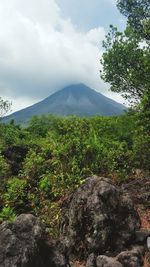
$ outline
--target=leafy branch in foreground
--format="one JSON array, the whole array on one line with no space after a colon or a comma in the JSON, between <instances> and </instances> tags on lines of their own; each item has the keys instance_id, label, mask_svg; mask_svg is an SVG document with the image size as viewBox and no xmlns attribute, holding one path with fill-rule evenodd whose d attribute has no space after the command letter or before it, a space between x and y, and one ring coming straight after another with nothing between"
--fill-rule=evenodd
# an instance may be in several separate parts
<instances>
[{"instance_id":1,"label":"leafy branch in foreground","mask_svg":"<svg viewBox=\"0 0 150 267\"><path fill-rule=\"evenodd\" d=\"M140 35L143 39L150 40L150 0L118 0L117 2L117 6L122 14L127 17L128 21L128 25L130 25L134 30L136 32Z\"/></svg>"},{"instance_id":2,"label":"leafy branch in foreground","mask_svg":"<svg viewBox=\"0 0 150 267\"><path fill-rule=\"evenodd\" d=\"M103 43L103 47L105 48L105 52L103 54L101 62L103 66L103 70L101 76L105 82L110 83L111 87L110 89L115 92L121 92L124 97L130 100L131 103L136 102L142 99L144 95L149 91L150 85L150 50L148 46L141 43L140 36L133 31L131 27L127 27L124 32L118 32L116 27L110 26L110 31L106 37L106 39Z\"/></svg>"},{"instance_id":3,"label":"leafy branch in foreground","mask_svg":"<svg viewBox=\"0 0 150 267\"><path fill-rule=\"evenodd\" d=\"M110 83L112 91L122 93L123 96L133 102L133 100L138 100L142 102L143 98L147 99L147 101L150 101L149 93L150 89L150 42L150 0L117 0L117 6L123 15L127 16L127 26L124 32L119 32L116 27L110 26L110 31L106 37L106 39L103 43L103 47L106 48L101 61L103 68L101 75L105 82Z\"/></svg>"}]
</instances>

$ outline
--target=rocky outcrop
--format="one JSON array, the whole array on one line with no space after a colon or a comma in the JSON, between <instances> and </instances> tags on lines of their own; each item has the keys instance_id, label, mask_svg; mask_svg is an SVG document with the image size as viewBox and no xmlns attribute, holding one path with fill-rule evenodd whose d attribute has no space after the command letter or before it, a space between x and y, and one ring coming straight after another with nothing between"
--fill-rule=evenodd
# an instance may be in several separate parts
<instances>
[{"instance_id":1,"label":"rocky outcrop","mask_svg":"<svg viewBox=\"0 0 150 267\"><path fill-rule=\"evenodd\" d=\"M133 249L131 250L124 251L119 254L116 258L116 260L120 262L121 263L123 267L142 267L143 265L143 247L133 247Z\"/></svg>"},{"instance_id":2,"label":"rocky outcrop","mask_svg":"<svg viewBox=\"0 0 150 267\"><path fill-rule=\"evenodd\" d=\"M143 255L146 245L150 249L150 232L139 229L140 225L139 217L129 197L121 190L113 184L111 180L100 177L89 177L70 198L62 210L61 235L61 241L49 241L44 229L39 220L31 214L21 214L14 222L10 223L5 222L0 225L0 267L75 267L79 266L94 267L143 267ZM83 259L82 265L78 263Z\"/></svg>"},{"instance_id":3,"label":"rocky outcrop","mask_svg":"<svg viewBox=\"0 0 150 267\"><path fill-rule=\"evenodd\" d=\"M105 256L106 255L101 255L103 256L98 256L96 260L96 267L123 267L121 263L119 262L114 258Z\"/></svg>"},{"instance_id":4,"label":"rocky outcrop","mask_svg":"<svg viewBox=\"0 0 150 267\"><path fill-rule=\"evenodd\" d=\"M121 190L114 185L110 179L99 177L91 177L86 179L85 183L81 185L68 202L66 206L63 210L61 229L62 236L65 236L66 244L68 248L69 257L79 257L84 260L91 252L97 255L105 253L107 255L122 251L127 246L132 242L135 231L139 229L140 225L140 220L138 214L131 201Z\"/></svg>"},{"instance_id":5,"label":"rocky outcrop","mask_svg":"<svg viewBox=\"0 0 150 267\"><path fill-rule=\"evenodd\" d=\"M44 230L37 218L30 214L22 214L17 218L15 222L11 223L4 223L0 225L0 267L60 267L67 267L67 263L65 258L63 254L59 250L59 246L54 243L48 243Z\"/></svg>"},{"instance_id":6,"label":"rocky outcrop","mask_svg":"<svg viewBox=\"0 0 150 267\"><path fill-rule=\"evenodd\" d=\"M143 253L142 255L143 249L140 247L134 247L130 250L127 250L122 252L118 255L115 257L109 257L104 255L100 255L96 257L94 254L89 255L88 259L87 260L86 267L142 267L143 265Z\"/></svg>"}]
</instances>

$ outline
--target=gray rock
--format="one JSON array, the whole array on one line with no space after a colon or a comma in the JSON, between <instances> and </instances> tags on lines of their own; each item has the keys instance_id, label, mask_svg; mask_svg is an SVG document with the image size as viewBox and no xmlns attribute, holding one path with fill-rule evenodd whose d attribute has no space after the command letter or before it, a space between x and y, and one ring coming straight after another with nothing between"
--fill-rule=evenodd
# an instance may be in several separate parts
<instances>
[{"instance_id":1,"label":"gray rock","mask_svg":"<svg viewBox=\"0 0 150 267\"><path fill-rule=\"evenodd\" d=\"M96 260L96 267L123 267L123 265L119 262L115 260L117 259L110 257L108 257L104 255L100 255L102 256L98 256Z\"/></svg>"},{"instance_id":2,"label":"gray rock","mask_svg":"<svg viewBox=\"0 0 150 267\"><path fill-rule=\"evenodd\" d=\"M67 263L63 255L56 246L52 244L48 244L43 227L42 226L37 218L30 214L22 214L17 218L15 222L11 223L7 223L5 222L0 225L0 267L60 267L66 267Z\"/></svg>"},{"instance_id":3,"label":"gray rock","mask_svg":"<svg viewBox=\"0 0 150 267\"><path fill-rule=\"evenodd\" d=\"M86 263L86 267L96 267L96 257L93 253L89 255Z\"/></svg>"},{"instance_id":4,"label":"gray rock","mask_svg":"<svg viewBox=\"0 0 150 267\"><path fill-rule=\"evenodd\" d=\"M68 253L70 257L78 257L86 259L89 254L93 253L97 255L103 254L107 251L121 251L133 238L134 232L140 228L140 220L137 212L134 207L132 202L128 196L123 194L121 190L113 184L111 180L103 177L91 177L86 179L85 183L80 186L77 191L73 194L63 210L62 214L61 233L65 236L68 249Z\"/></svg>"},{"instance_id":5,"label":"gray rock","mask_svg":"<svg viewBox=\"0 0 150 267\"><path fill-rule=\"evenodd\" d=\"M137 230L139 231L135 231L135 243L138 244L144 244L142 245L146 244L147 238L150 237L150 231L142 230Z\"/></svg>"},{"instance_id":6,"label":"gray rock","mask_svg":"<svg viewBox=\"0 0 150 267\"><path fill-rule=\"evenodd\" d=\"M143 265L143 260L142 249L140 247L136 247L131 250L121 252L116 258L118 262L119 261L123 266L124 267L142 267Z\"/></svg>"},{"instance_id":7,"label":"gray rock","mask_svg":"<svg viewBox=\"0 0 150 267\"><path fill-rule=\"evenodd\" d=\"M150 206L150 182L149 175L147 175L145 174L143 178L142 175L139 175L135 178L137 179L132 179L132 178L128 180L123 182L121 187L130 196L135 204L140 204L144 205L145 209L146 207L149 208Z\"/></svg>"},{"instance_id":8,"label":"gray rock","mask_svg":"<svg viewBox=\"0 0 150 267\"><path fill-rule=\"evenodd\" d=\"M147 247L149 251L150 249L150 235L147 239Z\"/></svg>"},{"instance_id":9,"label":"gray rock","mask_svg":"<svg viewBox=\"0 0 150 267\"><path fill-rule=\"evenodd\" d=\"M114 257L109 257L105 255L100 255L97 257L93 254L91 254L88 258L87 262L86 267L142 267L143 265L143 256L144 248L142 247L136 246L129 250L121 252L118 256Z\"/></svg>"},{"instance_id":10,"label":"gray rock","mask_svg":"<svg viewBox=\"0 0 150 267\"><path fill-rule=\"evenodd\" d=\"M11 224L4 222L0 227L0 266L2 267L6 267L31 266L32 262L32 259L35 258L35 262L36 261L40 262L42 260L37 256L39 253L39 249L38 245L42 240L43 232L40 224L38 220L32 215L28 214L29 215L20 215L14 223L9 223ZM36 264L36 266L41 266L38 264Z\"/></svg>"}]
</instances>

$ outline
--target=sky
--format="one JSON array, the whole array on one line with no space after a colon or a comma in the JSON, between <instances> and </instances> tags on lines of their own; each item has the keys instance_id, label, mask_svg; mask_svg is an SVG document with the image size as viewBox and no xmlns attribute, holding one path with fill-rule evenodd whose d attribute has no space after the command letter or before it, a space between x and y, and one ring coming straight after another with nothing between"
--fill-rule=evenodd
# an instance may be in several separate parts
<instances>
[{"instance_id":1,"label":"sky","mask_svg":"<svg viewBox=\"0 0 150 267\"><path fill-rule=\"evenodd\" d=\"M0 0L0 97L12 101L12 112L19 110L43 99L55 92L70 84L79 83L84 83L94 89L119 102L123 102L120 96L109 91L109 84L105 84L100 77L100 59L102 55L102 43L108 31L110 24L116 25L120 31L125 27L125 20L116 8L115 0L19 0Z\"/></svg>"}]
</instances>

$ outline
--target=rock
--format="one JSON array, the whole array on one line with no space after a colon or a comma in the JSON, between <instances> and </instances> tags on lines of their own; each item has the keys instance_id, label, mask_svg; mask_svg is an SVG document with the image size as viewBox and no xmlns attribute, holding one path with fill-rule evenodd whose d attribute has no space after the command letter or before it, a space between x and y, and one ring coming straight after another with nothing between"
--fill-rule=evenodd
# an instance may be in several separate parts
<instances>
[{"instance_id":1,"label":"rock","mask_svg":"<svg viewBox=\"0 0 150 267\"><path fill-rule=\"evenodd\" d=\"M138 244L144 244L142 245L146 244L147 238L150 237L150 231L142 230L137 230L139 231L135 231L135 243Z\"/></svg>"},{"instance_id":2,"label":"rock","mask_svg":"<svg viewBox=\"0 0 150 267\"><path fill-rule=\"evenodd\" d=\"M49 259L48 263L49 263L48 267L68 267L70 266L66 259L65 254L65 249L67 248L65 248L63 243L59 241L50 241L52 242L48 243L49 248L48 253L48 255L47 253Z\"/></svg>"},{"instance_id":3,"label":"rock","mask_svg":"<svg viewBox=\"0 0 150 267\"><path fill-rule=\"evenodd\" d=\"M89 254L93 253L99 255L108 251L115 252L116 250L120 251L131 241L135 231L139 229L140 225L140 220L138 214L133 205L129 197L116 187L110 179L99 177L91 177L86 179L85 183L81 185L78 189L70 198L62 212L61 233L65 236L66 244L68 248L68 253L70 257L78 257L85 260Z\"/></svg>"},{"instance_id":4,"label":"rock","mask_svg":"<svg viewBox=\"0 0 150 267\"><path fill-rule=\"evenodd\" d=\"M93 253L89 255L86 263L86 267L96 267L96 257Z\"/></svg>"},{"instance_id":5,"label":"rock","mask_svg":"<svg viewBox=\"0 0 150 267\"><path fill-rule=\"evenodd\" d=\"M110 257L106 257L108 256L100 255L102 256L98 256L96 260L96 267L123 267L123 265L119 262L115 260L117 259Z\"/></svg>"},{"instance_id":6,"label":"rock","mask_svg":"<svg viewBox=\"0 0 150 267\"><path fill-rule=\"evenodd\" d=\"M4 222L0 227L0 266L2 267L6 267L6 266L10 267L26 266L30 266L35 263L35 266L42 266L41 263L41 259L39 253L39 246L42 241L44 233L43 232L40 224L38 220L32 215L28 214L29 215L20 215L16 220L14 223L8 223Z\"/></svg>"},{"instance_id":7,"label":"rock","mask_svg":"<svg viewBox=\"0 0 150 267\"><path fill-rule=\"evenodd\" d=\"M150 235L147 239L147 247L149 251L150 249Z\"/></svg>"},{"instance_id":8,"label":"rock","mask_svg":"<svg viewBox=\"0 0 150 267\"><path fill-rule=\"evenodd\" d=\"M145 248L136 246L129 250L121 252L118 256L114 257L109 257L105 255L100 255L96 257L94 254L92 254L88 257L86 267L142 267L143 265L143 255L144 249Z\"/></svg>"},{"instance_id":9,"label":"rock","mask_svg":"<svg viewBox=\"0 0 150 267\"><path fill-rule=\"evenodd\" d=\"M140 247L136 247L131 250L129 251L125 251L121 252L116 258L118 262L119 261L123 266L124 267L142 267L143 265L143 258L142 251Z\"/></svg>"},{"instance_id":10,"label":"rock","mask_svg":"<svg viewBox=\"0 0 150 267\"><path fill-rule=\"evenodd\" d=\"M11 223L7 223L5 222L0 225L0 266L3 267L62 267L66 267L67 263L64 256L60 253L58 248L52 244L48 244L45 234L44 230L37 218L30 214L22 214L17 218L15 222Z\"/></svg>"},{"instance_id":11,"label":"rock","mask_svg":"<svg viewBox=\"0 0 150 267\"><path fill-rule=\"evenodd\" d=\"M144 251L143 247L139 247L137 246L135 247L134 247L130 250L125 251L121 252L118 256L114 257L109 257L105 255L101 255L97 256L97 257L93 254L90 255L87 260L86 267L142 267L143 265L143 256L142 254Z\"/></svg>"},{"instance_id":12,"label":"rock","mask_svg":"<svg viewBox=\"0 0 150 267\"><path fill-rule=\"evenodd\" d=\"M135 178L137 179L132 179L132 178L128 180L122 182L121 188L130 196L135 204L140 205L144 205L145 208L149 208L150 206L150 180L149 175L144 176L146 177L141 177L139 176Z\"/></svg>"}]
</instances>

